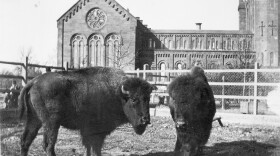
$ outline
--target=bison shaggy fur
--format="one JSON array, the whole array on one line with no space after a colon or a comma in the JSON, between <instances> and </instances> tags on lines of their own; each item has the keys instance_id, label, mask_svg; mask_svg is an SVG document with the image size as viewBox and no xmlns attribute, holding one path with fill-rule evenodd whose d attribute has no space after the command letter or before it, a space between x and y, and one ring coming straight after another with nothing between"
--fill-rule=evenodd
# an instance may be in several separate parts
<instances>
[{"instance_id":1,"label":"bison shaggy fur","mask_svg":"<svg viewBox=\"0 0 280 156\"><path fill-rule=\"evenodd\" d=\"M139 78L127 78L122 70L112 68L100 67L93 67L69 72L63 71L64 72L48 73L44 74L35 78L26 85L22 90L19 99L21 118L26 111L27 119L24 132L21 139L21 155L26 156L30 146L37 134L39 129L43 126L43 148L46 152L48 156L55 156L54 148L58 133L59 127L63 126L68 129L79 130L82 138L82 142L87 150L86 155L93 155L101 156L101 150L105 137L119 126L125 123L131 123L136 133L141 134L145 131L146 127L150 122L149 105L150 95L154 87L147 82Z\"/></svg>"},{"instance_id":2,"label":"bison shaggy fur","mask_svg":"<svg viewBox=\"0 0 280 156\"><path fill-rule=\"evenodd\" d=\"M176 127L177 139L175 147L175 153L180 154L193 156L200 155L202 151L202 147L206 144L209 138L212 127L212 121L215 114L216 110L215 102L212 90L209 85L206 77L203 70L199 67L193 67L190 72L185 75L177 77L172 81L168 87L168 91L170 96L170 104L169 104L171 115Z\"/></svg>"}]
</instances>

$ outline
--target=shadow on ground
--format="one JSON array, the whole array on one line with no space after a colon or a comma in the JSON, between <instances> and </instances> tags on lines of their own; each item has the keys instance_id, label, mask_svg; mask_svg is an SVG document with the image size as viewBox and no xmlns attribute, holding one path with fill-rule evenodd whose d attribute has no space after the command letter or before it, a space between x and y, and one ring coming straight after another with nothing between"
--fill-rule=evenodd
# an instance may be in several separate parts
<instances>
[{"instance_id":1,"label":"shadow on ground","mask_svg":"<svg viewBox=\"0 0 280 156\"><path fill-rule=\"evenodd\" d=\"M254 141L236 141L232 142L226 142L218 143L213 146L207 147L204 148L204 152L203 156L270 156L275 154L274 148L275 150L276 146L274 145L265 143L261 143ZM161 152L149 153L143 156L174 156L174 153L170 151L171 152ZM130 156L139 156L133 154Z\"/></svg>"}]
</instances>

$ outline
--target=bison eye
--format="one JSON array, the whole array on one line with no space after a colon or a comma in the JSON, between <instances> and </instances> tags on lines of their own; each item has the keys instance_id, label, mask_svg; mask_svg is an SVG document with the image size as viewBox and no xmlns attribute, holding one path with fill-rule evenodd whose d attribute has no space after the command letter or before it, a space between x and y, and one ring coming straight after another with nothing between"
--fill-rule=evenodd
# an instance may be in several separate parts
<instances>
[{"instance_id":1,"label":"bison eye","mask_svg":"<svg viewBox=\"0 0 280 156\"><path fill-rule=\"evenodd\" d=\"M137 102L137 99L135 98L131 98L131 100L133 103Z\"/></svg>"}]
</instances>

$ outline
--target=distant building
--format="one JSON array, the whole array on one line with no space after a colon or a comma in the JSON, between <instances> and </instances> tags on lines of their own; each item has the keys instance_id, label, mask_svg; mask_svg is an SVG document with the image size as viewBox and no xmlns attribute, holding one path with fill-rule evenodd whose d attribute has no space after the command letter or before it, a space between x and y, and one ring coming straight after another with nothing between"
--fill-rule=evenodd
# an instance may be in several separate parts
<instances>
[{"instance_id":1,"label":"distant building","mask_svg":"<svg viewBox=\"0 0 280 156\"><path fill-rule=\"evenodd\" d=\"M58 31L58 53L57 57L59 66L65 65L67 61L71 67L78 68L82 68L90 66L112 66L120 68L129 69L143 68L150 69L187 69L195 65L201 66L205 69L236 68L242 68L252 66L256 60L263 67L277 67L280 65L279 60L279 33L278 29L280 12L278 12L280 5L278 0L239 0L239 30L202 30L202 23L196 23L198 30L158 30L150 29L147 25L143 25L143 21L139 17L135 17L127 10L114 0L80 0L57 20Z\"/></svg>"}]
</instances>

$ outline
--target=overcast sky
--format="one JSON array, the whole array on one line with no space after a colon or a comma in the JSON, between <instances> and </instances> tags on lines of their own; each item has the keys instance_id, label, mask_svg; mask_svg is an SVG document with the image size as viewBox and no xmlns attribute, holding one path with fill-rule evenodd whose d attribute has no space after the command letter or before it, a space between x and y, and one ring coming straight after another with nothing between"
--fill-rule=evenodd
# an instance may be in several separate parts
<instances>
[{"instance_id":1,"label":"overcast sky","mask_svg":"<svg viewBox=\"0 0 280 156\"><path fill-rule=\"evenodd\" d=\"M78 1L76 0L0 0L0 54L0 61L19 61L20 55L19 57L20 51L24 50L26 51L31 47L34 58L43 64L56 62L57 30L57 19L73 5ZM128 8L135 17L140 17L151 29L196 29L195 23L200 22L202 23L202 29L213 30L238 30L238 13L237 9L238 5L238 0L154 0L117 0L124 8ZM4 67L1 63L0 65L0 69Z\"/></svg>"}]
</instances>

